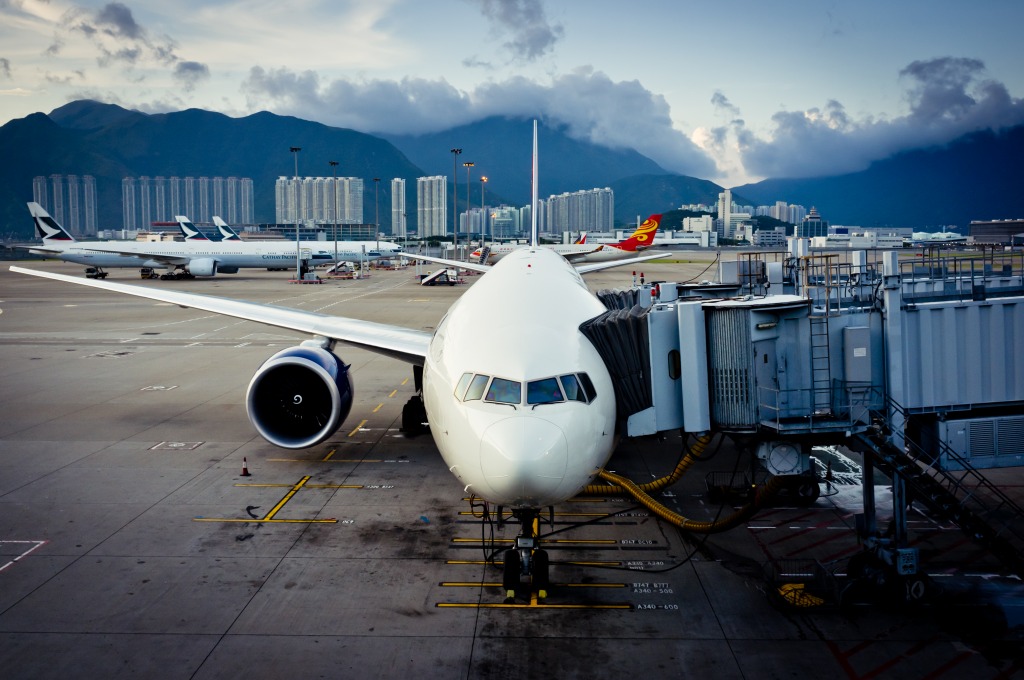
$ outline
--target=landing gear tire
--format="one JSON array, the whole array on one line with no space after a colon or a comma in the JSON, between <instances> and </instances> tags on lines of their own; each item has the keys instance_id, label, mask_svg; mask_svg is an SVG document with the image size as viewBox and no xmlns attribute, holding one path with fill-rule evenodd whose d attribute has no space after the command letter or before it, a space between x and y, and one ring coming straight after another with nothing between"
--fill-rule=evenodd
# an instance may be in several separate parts
<instances>
[{"instance_id":1,"label":"landing gear tire","mask_svg":"<svg viewBox=\"0 0 1024 680\"><path fill-rule=\"evenodd\" d=\"M505 550L503 569L503 589L505 593L505 603L508 604L514 601L517 587L520 581L521 563L519 552L515 549Z\"/></svg>"},{"instance_id":2,"label":"landing gear tire","mask_svg":"<svg viewBox=\"0 0 1024 680\"><path fill-rule=\"evenodd\" d=\"M533 588L537 593L538 599L542 599L546 598L549 590L549 560L547 552L541 549L538 549L533 552L533 562L531 571Z\"/></svg>"},{"instance_id":3,"label":"landing gear tire","mask_svg":"<svg viewBox=\"0 0 1024 680\"><path fill-rule=\"evenodd\" d=\"M403 407L402 414L402 430L407 437L414 437L426 432L428 428L424 424L427 418L425 409L422 400L419 396L412 396Z\"/></svg>"}]
</instances>

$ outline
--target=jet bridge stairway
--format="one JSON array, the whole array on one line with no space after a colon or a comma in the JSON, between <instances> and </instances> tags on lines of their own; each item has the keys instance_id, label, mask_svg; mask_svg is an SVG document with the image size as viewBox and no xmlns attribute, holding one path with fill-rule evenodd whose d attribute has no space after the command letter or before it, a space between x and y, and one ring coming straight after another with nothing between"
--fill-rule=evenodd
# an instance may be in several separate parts
<instances>
[{"instance_id":1,"label":"jet bridge stairway","mask_svg":"<svg viewBox=\"0 0 1024 680\"><path fill-rule=\"evenodd\" d=\"M854 434L849 441L850 447L869 456L880 469L902 480L914 500L922 503L938 516L954 523L969 537L982 546L1018 575L1024 575L1024 510L944 442L940 442L941 453L961 466L964 470L945 470L931 465L932 456L907 439L905 451L890 440L889 418L882 412L874 412L875 424L865 432ZM906 423L907 412L888 399L889 412L901 415ZM902 508L896 508L898 515Z\"/></svg>"}]
</instances>

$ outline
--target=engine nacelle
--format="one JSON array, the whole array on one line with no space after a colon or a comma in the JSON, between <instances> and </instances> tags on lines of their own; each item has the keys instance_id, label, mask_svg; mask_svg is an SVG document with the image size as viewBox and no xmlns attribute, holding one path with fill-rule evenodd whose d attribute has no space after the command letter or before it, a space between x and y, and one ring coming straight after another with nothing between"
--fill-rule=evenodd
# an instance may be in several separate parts
<instances>
[{"instance_id":1,"label":"engine nacelle","mask_svg":"<svg viewBox=\"0 0 1024 680\"><path fill-rule=\"evenodd\" d=\"M353 402L354 393L353 382L347 366L333 353L318 347L299 346L280 351L263 364L252 378L247 392L246 407L251 422L266 440L282 448L297 449L313 446L325 440L337 430L348 415Z\"/></svg>"},{"instance_id":2,"label":"engine nacelle","mask_svg":"<svg viewBox=\"0 0 1024 680\"><path fill-rule=\"evenodd\" d=\"M188 267L189 272L195 276L215 276L217 273L217 261L211 258L200 258L190 260Z\"/></svg>"}]
</instances>

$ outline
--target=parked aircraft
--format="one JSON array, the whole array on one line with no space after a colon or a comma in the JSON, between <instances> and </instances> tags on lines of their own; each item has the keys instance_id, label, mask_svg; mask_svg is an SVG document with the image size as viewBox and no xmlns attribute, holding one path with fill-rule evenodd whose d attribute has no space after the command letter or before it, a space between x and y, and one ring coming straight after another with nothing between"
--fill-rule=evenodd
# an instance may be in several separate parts
<instances>
[{"instance_id":1,"label":"parked aircraft","mask_svg":"<svg viewBox=\"0 0 1024 680\"><path fill-rule=\"evenodd\" d=\"M616 401L609 371L592 343L578 330L581 323L605 312L605 306L588 290L578 270L551 248L538 247L535 222L531 246L517 249L492 266L410 254L406 256L485 273L450 307L433 332L295 309L131 285L87 280L14 266L12 271L161 301L311 334L314 339L276 353L254 373L245 401L249 418L262 436L275 445L292 449L312 447L330 438L346 418L354 401L353 376L334 351L340 342L412 363L417 391L403 409L403 430L414 433L426 421L439 451L464 492L512 510L521 523L523 534L504 556L504 588L511 598L521 575L530 575L541 598L548 587L548 555L538 544L535 525L540 510L577 495L605 465L616 444ZM594 271L664 256L648 255L630 259L584 265L583 270ZM536 129L534 125L534 201L536 205Z\"/></svg>"},{"instance_id":2,"label":"parked aircraft","mask_svg":"<svg viewBox=\"0 0 1024 680\"><path fill-rule=\"evenodd\" d=\"M616 243L602 244L588 242L585 234L581 236L581 240L572 244L556 244L543 246L557 252L574 264L589 262L603 262L631 257L652 245L662 216L657 214L649 217L626 239ZM494 263L515 250L526 247L521 244L494 244L486 248L486 262ZM478 248L469 256L473 262L484 261L485 248Z\"/></svg>"},{"instance_id":3,"label":"parked aircraft","mask_svg":"<svg viewBox=\"0 0 1024 680\"><path fill-rule=\"evenodd\" d=\"M240 268L291 268L299 258L312 266L333 261L335 257L333 242L303 241L298 249L293 241L212 242L208 240L183 242L77 241L37 203L31 202L27 204L34 220L37 232L43 241L42 245L29 247L30 252L85 265L90 278L106 278L108 268L167 269L161 278L170 279L237 273ZM338 252L339 259L377 259L380 251L367 249L365 254L361 251Z\"/></svg>"}]
</instances>

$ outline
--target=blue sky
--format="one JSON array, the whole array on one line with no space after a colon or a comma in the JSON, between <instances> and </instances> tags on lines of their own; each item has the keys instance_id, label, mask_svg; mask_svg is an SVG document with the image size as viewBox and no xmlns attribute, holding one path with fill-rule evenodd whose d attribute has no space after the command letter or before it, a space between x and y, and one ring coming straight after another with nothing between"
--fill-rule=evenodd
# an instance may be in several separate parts
<instances>
[{"instance_id":1,"label":"blue sky","mask_svg":"<svg viewBox=\"0 0 1024 680\"><path fill-rule=\"evenodd\" d=\"M263 109L371 133L412 133L440 130L495 114L537 117L566 125L573 136L615 147L633 147L668 169L733 186L767 177L813 176L853 171L904 149L945 143L967 132L1024 123L1024 40L1024 2L1013 0L898 0L773 0L289 0L181 0L177 2L73 2L65 0L0 0L0 123L86 97L152 113L199 107L240 117Z\"/></svg>"}]
</instances>

